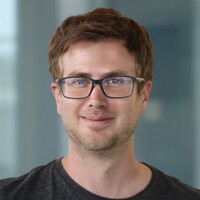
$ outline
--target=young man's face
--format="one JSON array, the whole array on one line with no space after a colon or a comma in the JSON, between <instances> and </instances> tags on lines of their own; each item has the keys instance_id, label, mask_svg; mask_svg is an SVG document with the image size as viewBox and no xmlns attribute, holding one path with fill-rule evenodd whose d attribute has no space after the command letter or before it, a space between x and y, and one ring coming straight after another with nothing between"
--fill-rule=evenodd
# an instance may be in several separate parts
<instances>
[{"instance_id":1,"label":"young man's face","mask_svg":"<svg viewBox=\"0 0 200 200\"><path fill-rule=\"evenodd\" d=\"M137 94L137 84L135 81L133 94L130 97L113 99L105 96L100 87L101 86L96 84L90 96L84 99L70 99L66 98L60 93L58 85L56 83L52 83L52 90L56 100L57 107L57 111L60 115L66 131L69 135L69 140L71 144L80 146L88 150L98 151L111 149L119 147L123 144L132 139L132 135L136 126L139 115L145 111L146 106L151 88L151 83L148 81L140 95ZM95 43L89 42L81 42L77 44L64 54L62 61L62 64L64 68L64 72L63 77L68 77L73 75L81 76L83 75L93 79L101 79L108 76L110 74L128 76L136 76L136 72L135 69L136 65L134 57L126 50L120 42L116 41L107 41L105 42L99 42Z\"/></svg>"}]
</instances>

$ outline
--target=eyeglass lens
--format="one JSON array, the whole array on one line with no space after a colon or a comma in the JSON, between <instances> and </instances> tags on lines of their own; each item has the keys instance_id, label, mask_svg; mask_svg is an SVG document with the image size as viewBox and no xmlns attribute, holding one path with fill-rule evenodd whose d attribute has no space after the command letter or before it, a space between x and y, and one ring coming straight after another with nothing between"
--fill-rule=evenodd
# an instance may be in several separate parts
<instances>
[{"instance_id":1,"label":"eyeglass lens","mask_svg":"<svg viewBox=\"0 0 200 200\"><path fill-rule=\"evenodd\" d=\"M100 85L103 92L107 97L114 98L118 98L130 96L132 94L134 82L134 79L130 77L109 77L102 79L98 80L94 80L89 78L81 77L69 77L67 78L63 78L61 86L63 94L66 98L84 98L88 97L91 93L96 84Z\"/></svg>"}]
</instances>

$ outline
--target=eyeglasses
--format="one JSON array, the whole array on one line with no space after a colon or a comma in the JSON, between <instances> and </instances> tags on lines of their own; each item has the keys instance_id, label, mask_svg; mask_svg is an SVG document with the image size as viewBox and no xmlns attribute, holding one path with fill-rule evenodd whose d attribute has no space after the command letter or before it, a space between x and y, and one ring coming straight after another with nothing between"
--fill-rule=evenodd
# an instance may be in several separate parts
<instances>
[{"instance_id":1,"label":"eyeglasses","mask_svg":"<svg viewBox=\"0 0 200 200\"><path fill-rule=\"evenodd\" d=\"M135 81L139 83L146 81L144 79L139 77L123 76L111 76L113 77L108 77L101 79L95 80L91 78L83 77L65 77L57 79L54 81L60 86L63 96L70 99L83 99L89 97L92 92L96 84L100 85L101 88L105 96L111 98L124 98L128 97L132 95Z\"/></svg>"}]
</instances>

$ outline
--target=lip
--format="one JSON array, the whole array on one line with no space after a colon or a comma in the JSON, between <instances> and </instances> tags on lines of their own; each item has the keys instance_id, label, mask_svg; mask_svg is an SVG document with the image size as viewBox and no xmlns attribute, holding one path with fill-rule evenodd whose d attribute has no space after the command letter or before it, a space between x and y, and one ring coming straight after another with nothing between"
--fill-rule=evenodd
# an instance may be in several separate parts
<instances>
[{"instance_id":1,"label":"lip","mask_svg":"<svg viewBox=\"0 0 200 200\"><path fill-rule=\"evenodd\" d=\"M81 117L87 120L96 121L104 121L112 119L111 117L87 117L83 116Z\"/></svg>"},{"instance_id":2,"label":"lip","mask_svg":"<svg viewBox=\"0 0 200 200\"><path fill-rule=\"evenodd\" d=\"M81 116L81 119L89 126L105 126L109 124L114 118L113 117L105 116Z\"/></svg>"}]
</instances>

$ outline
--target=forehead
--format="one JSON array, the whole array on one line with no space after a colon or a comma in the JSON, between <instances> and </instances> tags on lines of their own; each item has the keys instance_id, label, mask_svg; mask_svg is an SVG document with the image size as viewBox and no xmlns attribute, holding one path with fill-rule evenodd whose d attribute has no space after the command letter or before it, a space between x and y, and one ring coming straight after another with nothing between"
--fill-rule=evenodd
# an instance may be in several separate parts
<instances>
[{"instance_id":1,"label":"forehead","mask_svg":"<svg viewBox=\"0 0 200 200\"><path fill-rule=\"evenodd\" d=\"M105 41L101 42L80 42L71 47L63 56L62 61L62 66L64 71L64 75L67 76L74 71L79 72L95 74L108 73L114 71L124 71L125 74L130 75L135 75L135 64L136 66L134 55L128 52L127 50L120 41Z\"/></svg>"}]
</instances>

